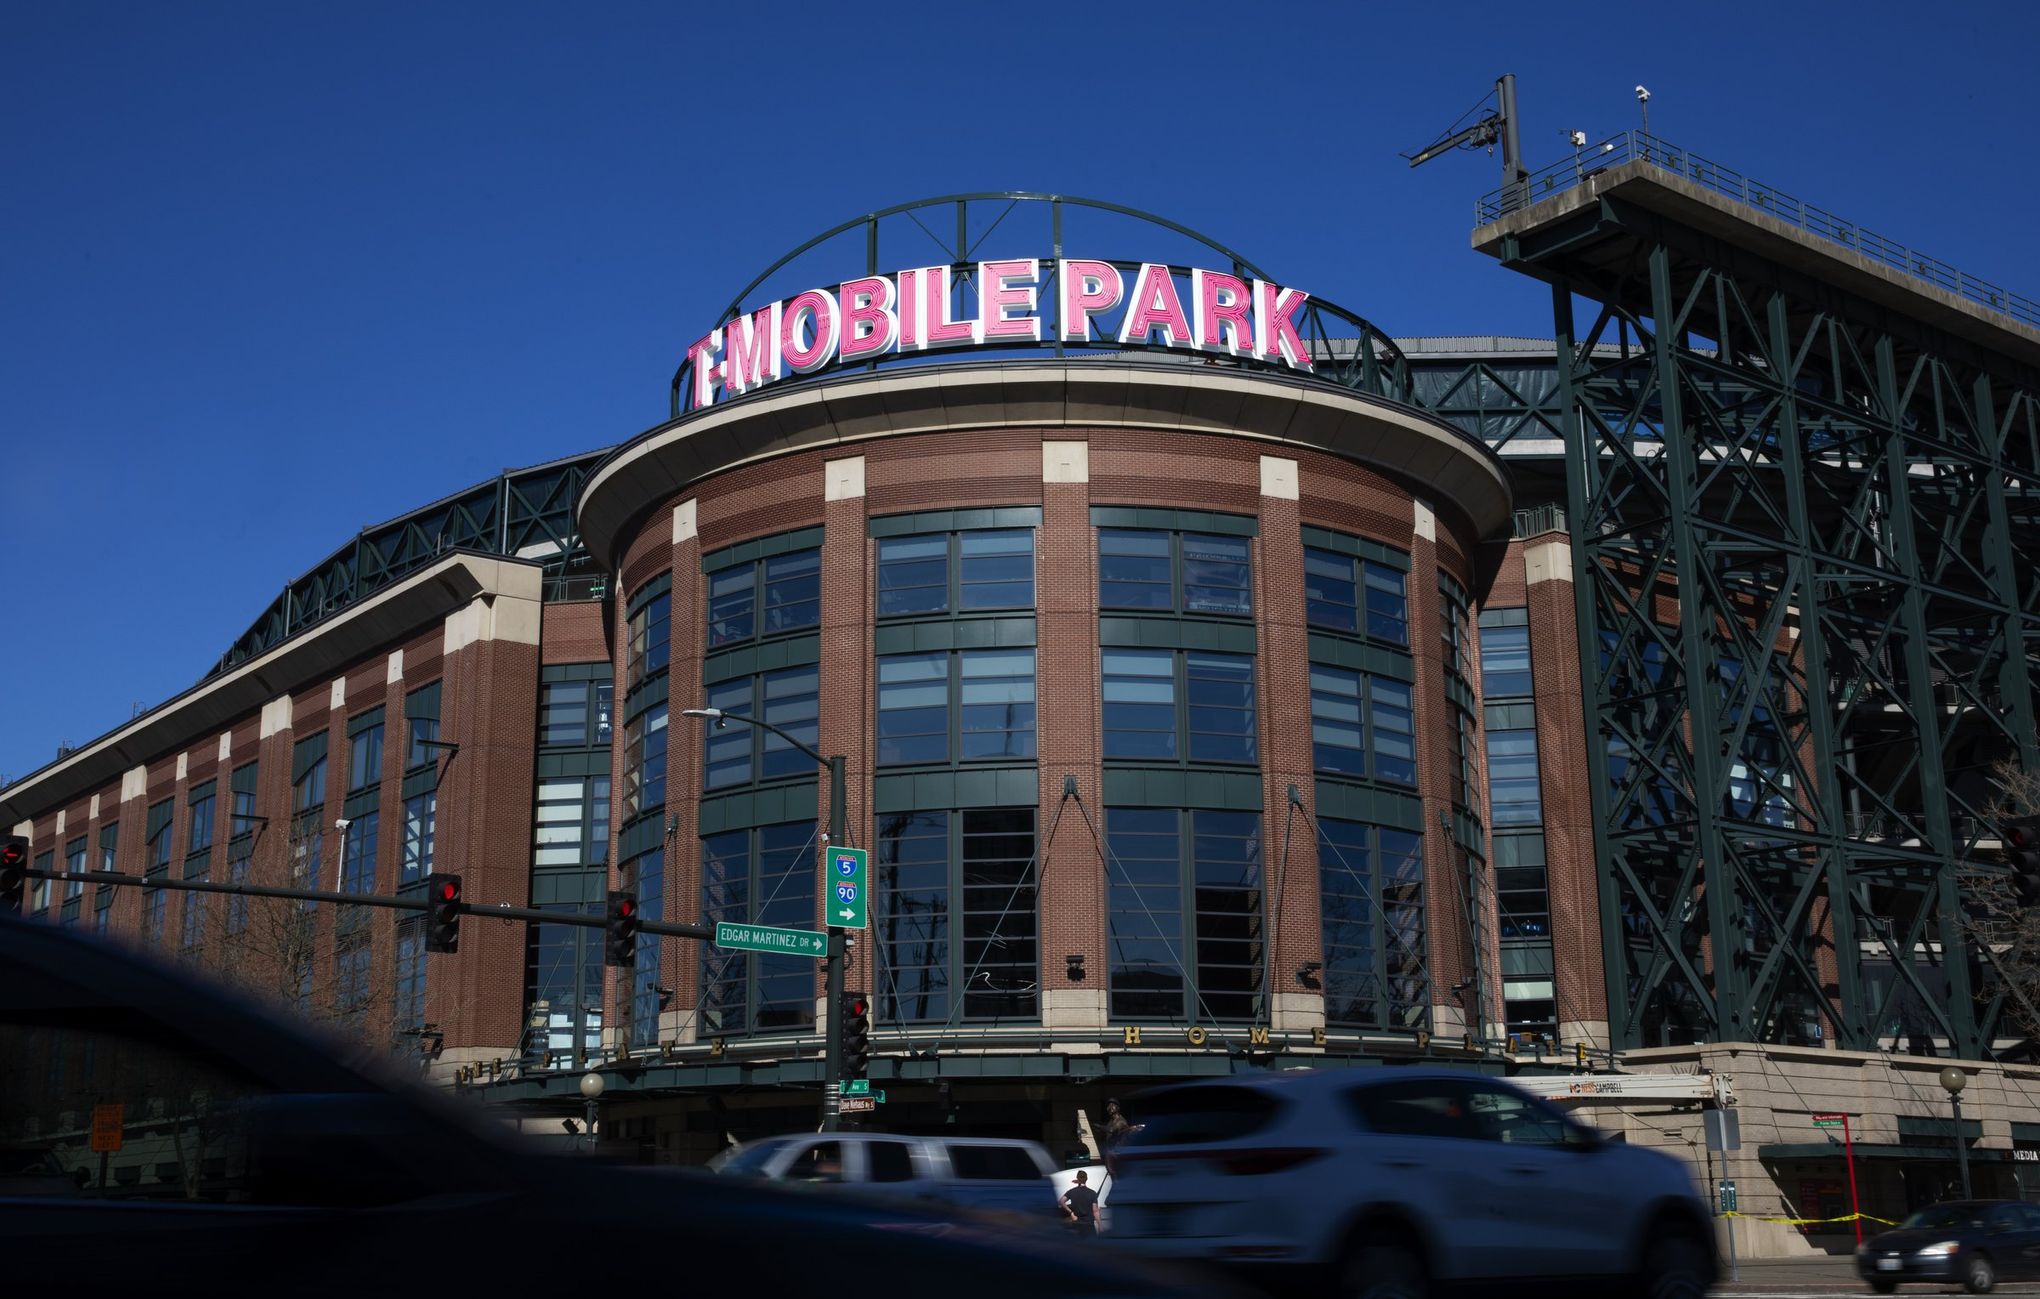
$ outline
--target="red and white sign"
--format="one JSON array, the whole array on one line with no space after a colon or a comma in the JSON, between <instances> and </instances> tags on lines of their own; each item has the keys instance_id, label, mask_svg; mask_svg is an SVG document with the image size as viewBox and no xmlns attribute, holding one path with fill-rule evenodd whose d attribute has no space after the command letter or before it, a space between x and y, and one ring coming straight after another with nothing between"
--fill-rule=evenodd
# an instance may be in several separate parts
<instances>
[{"instance_id":1,"label":"red and white sign","mask_svg":"<svg viewBox=\"0 0 2040 1299\"><path fill-rule=\"evenodd\" d=\"M979 261L970 276L976 287L977 314L958 318L959 291L950 266L921 267L810 290L735 318L695 342L686 353L692 368L691 406L697 410L793 376L897 354L972 346L1040 346L1048 336L1065 344L1151 345L1250 357L1307 372L1315 368L1296 321L1311 295L1300 290L1208 270L1188 270L1187 286L1169 266L1142 263L1132 278L1104 260L1060 259L1047 280L1039 259ZM1042 292L1052 286L1049 316L1045 318Z\"/></svg>"}]
</instances>

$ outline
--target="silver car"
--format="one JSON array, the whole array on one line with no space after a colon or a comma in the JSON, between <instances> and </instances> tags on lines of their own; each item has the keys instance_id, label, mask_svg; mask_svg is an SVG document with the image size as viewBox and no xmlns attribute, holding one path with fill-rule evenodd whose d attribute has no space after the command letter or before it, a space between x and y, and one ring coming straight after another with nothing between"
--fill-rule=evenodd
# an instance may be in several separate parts
<instances>
[{"instance_id":1,"label":"silver car","mask_svg":"<svg viewBox=\"0 0 2040 1299\"><path fill-rule=\"evenodd\" d=\"M1044 1148L1031 1141L995 1138L923 1137L864 1132L794 1134L748 1142L721 1154L709 1165L716 1173L782 1182L853 1186L863 1191L1045 1221L1053 1216L1051 1181L1054 1165Z\"/></svg>"}]
</instances>

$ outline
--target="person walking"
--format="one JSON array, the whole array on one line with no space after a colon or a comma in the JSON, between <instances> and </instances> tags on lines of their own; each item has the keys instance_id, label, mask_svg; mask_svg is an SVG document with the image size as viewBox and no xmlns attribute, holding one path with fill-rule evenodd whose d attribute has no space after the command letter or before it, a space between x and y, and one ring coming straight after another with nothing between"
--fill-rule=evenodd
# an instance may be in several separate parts
<instances>
[{"instance_id":1,"label":"person walking","mask_svg":"<svg viewBox=\"0 0 2040 1299\"><path fill-rule=\"evenodd\" d=\"M1071 1223L1074 1231L1081 1236L1092 1236L1096 1234L1096 1208L1099 1195L1087 1185L1088 1179L1085 1170L1079 1170L1075 1175L1074 1185L1062 1195L1064 1211Z\"/></svg>"}]
</instances>

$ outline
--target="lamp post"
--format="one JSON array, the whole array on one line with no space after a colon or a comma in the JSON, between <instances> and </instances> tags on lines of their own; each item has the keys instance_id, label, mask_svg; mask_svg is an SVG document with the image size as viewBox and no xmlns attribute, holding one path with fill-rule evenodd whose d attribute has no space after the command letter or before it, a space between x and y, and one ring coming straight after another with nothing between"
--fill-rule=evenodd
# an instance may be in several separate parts
<instances>
[{"instance_id":1,"label":"lamp post","mask_svg":"<svg viewBox=\"0 0 2040 1299\"><path fill-rule=\"evenodd\" d=\"M1959 1166L1962 1197L1966 1200L1972 1197L1971 1184L1961 1114L1960 1095L1966 1086L1967 1080L1966 1074L1959 1068L1951 1066L1943 1069L1939 1075L1939 1082L1949 1094L1954 1124L1954 1138Z\"/></svg>"},{"instance_id":2,"label":"lamp post","mask_svg":"<svg viewBox=\"0 0 2040 1299\"><path fill-rule=\"evenodd\" d=\"M821 1104L821 1130L836 1131L839 1126L838 1097L842 1064L842 1013L844 934L837 926L827 925L825 992L826 1019L824 1075ZM828 840L831 847L843 846L846 835L846 759L841 755L825 756L778 726L758 718L707 707L682 710L682 715L712 722L719 727L732 721L771 732L828 770L830 783Z\"/></svg>"},{"instance_id":3,"label":"lamp post","mask_svg":"<svg viewBox=\"0 0 2040 1299\"><path fill-rule=\"evenodd\" d=\"M598 1101L605 1088L605 1081L598 1072L591 1070L580 1078L579 1089L586 1102L585 1119L586 1128L590 1142L594 1142L598 1112Z\"/></svg>"}]
</instances>

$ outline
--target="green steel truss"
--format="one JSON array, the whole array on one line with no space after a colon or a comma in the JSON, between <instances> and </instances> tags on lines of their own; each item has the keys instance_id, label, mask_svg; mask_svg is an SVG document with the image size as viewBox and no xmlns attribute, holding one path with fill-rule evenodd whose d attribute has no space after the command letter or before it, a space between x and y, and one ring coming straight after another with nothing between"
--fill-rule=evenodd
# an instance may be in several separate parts
<instances>
[{"instance_id":1,"label":"green steel truss","mask_svg":"<svg viewBox=\"0 0 2040 1299\"><path fill-rule=\"evenodd\" d=\"M1845 1049L1948 1050L1977 1058L2017 1034L2004 1015L2008 989L1985 950L1964 940L1962 868L1998 860L1990 764L2008 756L2035 770L2034 708L2040 637L2040 372L1632 206L1607 200L1501 242L1503 262L1553 283L1559 375L1567 410L1567 499L1584 672L1589 756L1613 1045L1621 1048L1689 1041L1836 1042Z\"/></svg>"},{"instance_id":2,"label":"green steel truss","mask_svg":"<svg viewBox=\"0 0 2040 1299\"><path fill-rule=\"evenodd\" d=\"M371 594L427 566L446 552L464 550L531 558L545 565L548 600L593 594L601 580L580 542L574 519L574 503L584 480L608 448L526 469L513 470L361 533L288 586L208 673L208 678L230 670Z\"/></svg>"}]
</instances>

